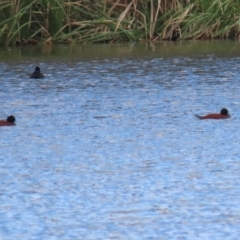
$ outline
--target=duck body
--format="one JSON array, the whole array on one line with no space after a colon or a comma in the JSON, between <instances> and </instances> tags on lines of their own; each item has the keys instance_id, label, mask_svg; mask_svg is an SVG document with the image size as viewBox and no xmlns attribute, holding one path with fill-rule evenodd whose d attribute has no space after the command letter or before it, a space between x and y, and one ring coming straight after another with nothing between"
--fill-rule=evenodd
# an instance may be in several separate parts
<instances>
[{"instance_id":1,"label":"duck body","mask_svg":"<svg viewBox=\"0 0 240 240\"><path fill-rule=\"evenodd\" d=\"M229 114L227 109L225 108L223 108L220 113L210 113L204 116L201 116L196 114L195 116L201 120L208 119L227 119L231 117Z\"/></svg>"},{"instance_id":2,"label":"duck body","mask_svg":"<svg viewBox=\"0 0 240 240\"><path fill-rule=\"evenodd\" d=\"M196 114L195 116L200 119L202 120L205 119L225 119L230 118L230 115L224 115L217 113L212 113L208 114L204 116L200 116Z\"/></svg>"},{"instance_id":3,"label":"duck body","mask_svg":"<svg viewBox=\"0 0 240 240\"><path fill-rule=\"evenodd\" d=\"M44 78L44 76L41 72L39 67L38 66L34 69L36 70L30 75L30 78L35 78L36 79L40 78Z\"/></svg>"}]
</instances>

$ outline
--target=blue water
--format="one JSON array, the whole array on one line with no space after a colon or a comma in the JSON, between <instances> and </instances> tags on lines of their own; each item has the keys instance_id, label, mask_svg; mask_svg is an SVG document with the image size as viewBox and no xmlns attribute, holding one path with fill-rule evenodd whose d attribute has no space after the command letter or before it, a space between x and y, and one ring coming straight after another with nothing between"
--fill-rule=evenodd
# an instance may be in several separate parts
<instances>
[{"instance_id":1,"label":"blue water","mask_svg":"<svg viewBox=\"0 0 240 240\"><path fill-rule=\"evenodd\" d=\"M240 150L239 146L240 136L238 132L240 111L239 94L240 90L239 70L240 54L219 56L218 52L190 54L181 54L182 48L178 45L170 47L175 49L176 54L163 55L160 46L153 56L152 51L145 49L139 57L128 52L127 56L107 55L100 57L90 56L86 59L67 56L59 60L41 56L41 59L24 56L0 62L0 88L1 104L0 117L5 118L13 113L18 123L15 127L1 127L0 164L0 239L7 240L23 239L28 240L73 240L78 239L91 240L110 239L185 240L202 239L206 240L239 239L240 209ZM227 107L232 117L226 120L199 120L193 115L220 111L222 107ZM37 81L28 77L37 63L46 77Z\"/></svg>"}]
</instances>

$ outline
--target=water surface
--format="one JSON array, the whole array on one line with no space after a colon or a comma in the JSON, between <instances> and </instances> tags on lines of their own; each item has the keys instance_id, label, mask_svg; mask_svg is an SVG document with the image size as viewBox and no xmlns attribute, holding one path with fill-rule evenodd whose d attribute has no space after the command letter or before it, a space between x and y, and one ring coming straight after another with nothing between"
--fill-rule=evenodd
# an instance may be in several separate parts
<instances>
[{"instance_id":1,"label":"water surface","mask_svg":"<svg viewBox=\"0 0 240 240\"><path fill-rule=\"evenodd\" d=\"M0 49L0 73L1 119L13 113L17 120L17 127L1 127L0 166L0 239L8 240L17 239L47 239L56 240L85 239L89 240L104 239L147 239L151 240L186 239L222 240L223 239L239 239L240 210L239 147L240 137L238 133L240 111L239 96L239 76L240 50L238 42L186 42L176 43L109 45L60 46L9 48ZM211 120L201 121L195 118L194 114L204 114L210 112L219 112L222 107L228 108L233 118L226 120ZM45 79L33 80L28 76L38 64L45 75Z\"/></svg>"}]
</instances>

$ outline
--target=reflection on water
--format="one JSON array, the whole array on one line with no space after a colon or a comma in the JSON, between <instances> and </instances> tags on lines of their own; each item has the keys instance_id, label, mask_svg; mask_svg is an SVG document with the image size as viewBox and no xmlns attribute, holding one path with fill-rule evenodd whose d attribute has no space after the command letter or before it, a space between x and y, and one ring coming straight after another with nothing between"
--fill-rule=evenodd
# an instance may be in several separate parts
<instances>
[{"instance_id":1,"label":"reflection on water","mask_svg":"<svg viewBox=\"0 0 240 240\"><path fill-rule=\"evenodd\" d=\"M239 58L235 52L231 57L230 53L238 43L219 43L212 49L205 49L200 43L199 48L192 46L197 52L187 53L188 44L157 45L153 48L146 45L110 46L95 45L77 49L70 54L64 47L60 52L41 53L39 57L33 57L31 52L39 51L32 47L31 51L18 49L22 55L12 55L4 49L6 60L1 57L0 69L1 77L1 118L14 114L17 119L17 127L1 127L0 173L1 181L0 238L5 240L20 239L197 239L239 239L239 225L239 145L240 137L237 131L239 123L239 87L238 66ZM194 113L203 114L214 111L219 111L223 107L227 107L232 115L232 119L215 121L211 120L200 121L194 117ZM45 79L34 80L27 78L37 63L45 75Z\"/></svg>"}]
</instances>

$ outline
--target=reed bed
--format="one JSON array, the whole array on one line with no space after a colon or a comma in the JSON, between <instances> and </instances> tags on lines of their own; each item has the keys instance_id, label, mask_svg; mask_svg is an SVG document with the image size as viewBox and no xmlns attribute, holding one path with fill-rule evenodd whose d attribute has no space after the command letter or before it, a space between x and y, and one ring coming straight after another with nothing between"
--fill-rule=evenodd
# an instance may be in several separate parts
<instances>
[{"instance_id":1,"label":"reed bed","mask_svg":"<svg viewBox=\"0 0 240 240\"><path fill-rule=\"evenodd\" d=\"M239 38L240 34L240 5L238 0L133 0L0 0L0 45L34 44L41 43L49 44L58 43L108 43L132 41L154 41L167 40L190 39Z\"/></svg>"}]
</instances>

